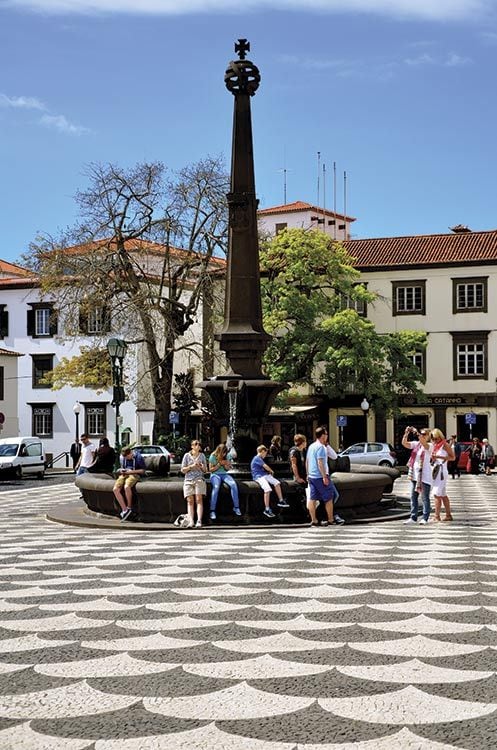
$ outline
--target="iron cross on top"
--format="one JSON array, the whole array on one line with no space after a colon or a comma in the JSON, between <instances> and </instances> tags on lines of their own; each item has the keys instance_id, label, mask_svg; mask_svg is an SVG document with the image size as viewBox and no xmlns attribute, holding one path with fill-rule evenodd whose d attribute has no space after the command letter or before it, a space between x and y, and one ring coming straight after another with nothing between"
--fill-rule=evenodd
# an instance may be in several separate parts
<instances>
[{"instance_id":1,"label":"iron cross on top","mask_svg":"<svg viewBox=\"0 0 497 750\"><path fill-rule=\"evenodd\" d=\"M246 59L246 55L250 50L250 43L245 39L239 39L237 43L235 43L235 52L238 53L240 61Z\"/></svg>"}]
</instances>

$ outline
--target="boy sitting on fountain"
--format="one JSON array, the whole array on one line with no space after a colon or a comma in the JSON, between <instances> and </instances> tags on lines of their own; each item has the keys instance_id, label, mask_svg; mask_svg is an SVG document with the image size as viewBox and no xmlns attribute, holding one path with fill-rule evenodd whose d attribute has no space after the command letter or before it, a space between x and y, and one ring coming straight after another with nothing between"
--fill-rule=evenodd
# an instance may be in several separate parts
<instances>
[{"instance_id":1,"label":"boy sitting on fountain","mask_svg":"<svg viewBox=\"0 0 497 750\"><path fill-rule=\"evenodd\" d=\"M280 481L273 476L274 472L264 461L269 450L263 444L257 447L257 453L251 462L251 469L252 479L260 485L264 492L264 516L274 519L275 515L270 506L271 487L275 487L274 488L278 497L277 507L282 508L289 508L288 503L283 499Z\"/></svg>"}]
</instances>

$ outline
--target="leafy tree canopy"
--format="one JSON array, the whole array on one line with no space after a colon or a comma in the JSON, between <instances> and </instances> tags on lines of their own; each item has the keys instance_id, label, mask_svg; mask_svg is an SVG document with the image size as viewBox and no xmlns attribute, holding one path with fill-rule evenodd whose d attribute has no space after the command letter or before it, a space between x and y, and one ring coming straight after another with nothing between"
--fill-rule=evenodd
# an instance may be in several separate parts
<instances>
[{"instance_id":1,"label":"leafy tree canopy","mask_svg":"<svg viewBox=\"0 0 497 750\"><path fill-rule=\"evenodd\" d=\"M419 387L423 380L412 359L413 354L426 347L426 334L414 330L388 334L379 334L372 323L351 309L364 303L374 303L376 296L360 284L360 274L353 266L353 260L341 245L320 232L295 229L287 229L262 246L261 257L264 327L273 338L265 354L265 369L270 377L296 385L311 383L321 386L330 398L338 398L354 392L365 395L378 407L390 411L396 408L398 395L402 393L419 394Z\"/></svg>"}]
</instances>

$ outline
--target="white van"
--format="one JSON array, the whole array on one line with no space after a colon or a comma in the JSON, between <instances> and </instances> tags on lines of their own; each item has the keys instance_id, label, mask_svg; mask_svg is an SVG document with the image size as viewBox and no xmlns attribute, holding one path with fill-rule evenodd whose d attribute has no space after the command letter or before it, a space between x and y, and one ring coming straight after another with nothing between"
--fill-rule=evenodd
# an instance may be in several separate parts
<instances>
[{"instance_id":1,"label":"white van","mask_svg":"<svg viewBox=\"0 0 497 750\"><path fill-rule=\"evenodd\" d=\"M0 479L7 475L21 478L23 475L34 474L40 479L44 478L45 470L45 456L42 441L36 437L12 437L12 438L0 438Z\"/></svg>"}]
</instances>

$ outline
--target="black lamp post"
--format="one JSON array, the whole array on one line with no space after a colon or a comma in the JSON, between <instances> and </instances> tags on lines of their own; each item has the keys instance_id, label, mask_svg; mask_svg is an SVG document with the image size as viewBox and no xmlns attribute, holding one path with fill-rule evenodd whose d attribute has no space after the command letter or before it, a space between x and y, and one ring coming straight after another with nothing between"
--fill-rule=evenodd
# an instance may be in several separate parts
<instances>
[{"instance_id":1,"label":"black lamp post","mask_svg":"<svg viewBox=\"0 0 497 750\"><path fill-rule=\"evenodd\" d=\"M112 371L113 395L112 405L115 409L115 445L116 457L119 453L120 449L120 437L119 433L120 421L120 405L125 401L125 397L123 385L123 361L126 351L126 344L122 339L114 338L110 338L107 344L107 350L111 361Z\"/></svg>"},{"instance_id":2,"label":"black lamp post","mask_svg":"<svg viewBox=\"0 0 497 750\"><path fill-rule=\"evenodd\" d=\"M363 411L365 419L365 440L367 443L368 437L368 416L370 405L366 398L367 397L364 397L360 405L360 406Z\"/></svg>"},{"instance_id":3,"label":"black lamp post","mask_svg":"<svg viewBox=\"0 0 497 750\"><path fill-rule=\"evenodd\" d=\"M79 417L81 410L81 404L77 401L76 401L73 407L73 411L75 416L75 441L77 445L79 441Z\"/></svg>"}]
</instances>

